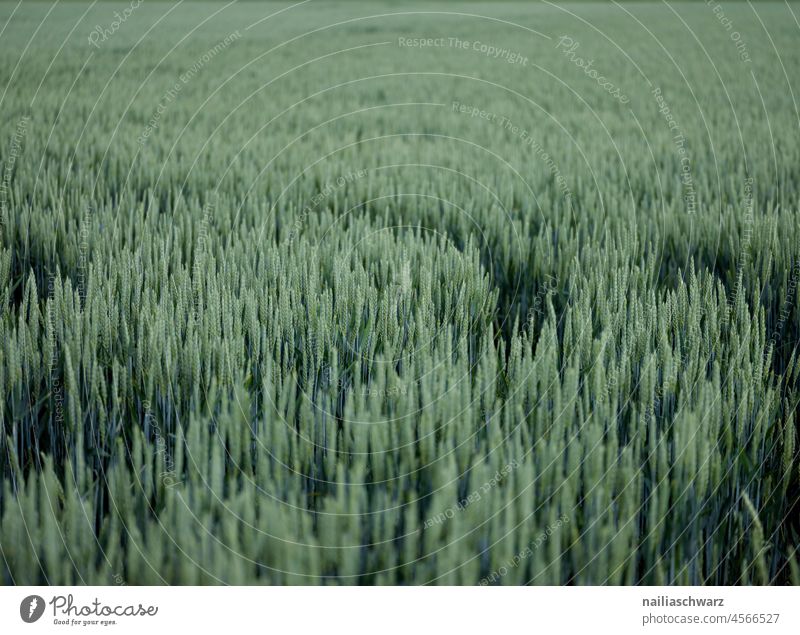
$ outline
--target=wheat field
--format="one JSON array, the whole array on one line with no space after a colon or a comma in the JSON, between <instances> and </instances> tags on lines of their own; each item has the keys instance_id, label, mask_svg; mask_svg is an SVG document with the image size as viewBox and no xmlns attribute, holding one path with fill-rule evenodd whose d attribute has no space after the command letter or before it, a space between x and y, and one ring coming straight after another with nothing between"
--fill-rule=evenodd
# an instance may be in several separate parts
<instances>
[{"instance_id":1,"label":"wheat field","mask_svg":"<svg viewBox=\"0 0 800 635\"><path fill-rule=\"evenodd\" d=\"M0 387L0 582L7 584L715 585L800 584L800 469L798 459L800 216L799 4L761 2L417 3L99 2L0 2Z\"/></svg>"}]
</instances>

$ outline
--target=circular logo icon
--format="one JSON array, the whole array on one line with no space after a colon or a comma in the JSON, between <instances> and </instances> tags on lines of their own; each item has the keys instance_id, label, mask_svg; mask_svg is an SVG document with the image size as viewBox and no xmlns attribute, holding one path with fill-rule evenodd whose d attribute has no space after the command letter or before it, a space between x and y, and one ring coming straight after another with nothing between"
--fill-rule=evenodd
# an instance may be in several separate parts
<instances>
[{"instance_id":1,"label":"circular logo icon","mask_svg":"<svg viewBox=\"0 0 800 635\"><path fill-rule=\"evenodd\" d=\"M20 615L23 621L27 623L31 623L35 622L42 617L45 609L45 601L41 596L35 595L30 595L22 600L20 607Z\"/></svg>"}]
</instances>

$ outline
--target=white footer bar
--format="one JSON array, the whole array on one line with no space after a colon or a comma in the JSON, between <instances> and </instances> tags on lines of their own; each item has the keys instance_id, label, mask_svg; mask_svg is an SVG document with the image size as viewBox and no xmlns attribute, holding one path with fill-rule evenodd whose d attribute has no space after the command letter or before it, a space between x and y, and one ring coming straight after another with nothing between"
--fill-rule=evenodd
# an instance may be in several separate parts
<instances>
[{"instance_id":1,"label":"white footer bar","mask_svg":"<svg viewBox=\"0 0 800 635\"><path fill-rule=\"evenodd\" d=\"M408 635L415 633L568 633L731 633L800 634L800 588L791 587L624 587L521 587L517 588L471 587L462 588L270 587L119 587L0 587L0 633L59 633L98 632L120 634L163 633L185 628L187 634L218 632L239 635L256 627L259 633L298 633Z\"/></svg>"}]
</instances>

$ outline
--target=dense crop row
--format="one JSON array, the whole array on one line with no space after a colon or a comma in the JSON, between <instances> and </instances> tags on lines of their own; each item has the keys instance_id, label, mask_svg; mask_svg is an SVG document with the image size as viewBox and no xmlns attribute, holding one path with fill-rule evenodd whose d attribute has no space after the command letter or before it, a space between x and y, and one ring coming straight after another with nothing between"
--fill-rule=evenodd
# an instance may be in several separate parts
<instances>
[{"instance_id":1,"label":"dense crop row","mask_svg":"<svg viewBox=\"0 0 800 635\"><path fill-rule=\"evenodd\" d=\"M5 583L663 584L798 583L798 421L800 321L800 149L797 112L787 90L797 79L796 31L785 6L758 5L759 21L745 4L729 10L749 45L749 67L707 6L638 6L632 13L587 4L579 19L555 7L516 5L487 10L505 22L461 15L400 15L345 22L380 11L356 4L327 4L289 12L247 29L268 12L252 2L226 10L201 3L169 12L167 5L142 4L113 35L93 46L86 35L113 12L101 2L82 23L77 5L48 9L33 2L11 18L0 63L3 166L0 308L0 580ZM616 100L556 45L565 32L632 101ZM398 39L454 36L527 56L516 65L477 48L397 46Z\"/></svg>"}]
</instances>

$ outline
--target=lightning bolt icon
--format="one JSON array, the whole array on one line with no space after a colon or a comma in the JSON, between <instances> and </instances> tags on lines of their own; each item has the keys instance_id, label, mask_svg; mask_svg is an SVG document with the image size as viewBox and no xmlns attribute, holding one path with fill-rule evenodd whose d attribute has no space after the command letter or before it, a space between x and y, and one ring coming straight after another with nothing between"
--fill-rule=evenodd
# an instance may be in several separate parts
<instances>
[{"instance_id":1,"label":"lightning bolt icon","mask_svg":"<svg viewBox=\"0 0 800 635\"><path fill-rule=\"evenodd\" d=\"M32 598L29 609L29 618L32 616L36 608L38 603L36 598Z\"/></svg>"}]
</instances>

